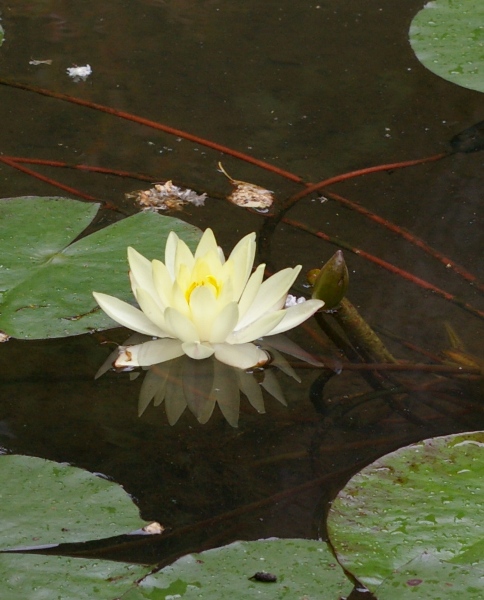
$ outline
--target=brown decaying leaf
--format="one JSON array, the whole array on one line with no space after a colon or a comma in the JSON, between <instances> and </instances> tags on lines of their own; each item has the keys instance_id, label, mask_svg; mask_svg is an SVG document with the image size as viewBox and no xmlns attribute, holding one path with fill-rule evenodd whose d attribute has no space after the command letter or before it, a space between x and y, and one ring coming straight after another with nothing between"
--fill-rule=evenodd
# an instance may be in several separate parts
<instances>
[{"instance_id":1,"label":"brown decaying leaf","mask_svg":"<svg viewBox=\"0 0 484 600\"><path fill-rule=\"evenodd\" d=\"M264 188L254 184L233 179L225 170L219 161L218 166L219 170L226 176L235 188L233 192L227 197L227 199L238 206L255 209L266 212L272 205L274 201L274 196L273 192Z\"/></svg>"},{"instance_id":2,"label":"brown decaying leaf","mask_svg":"<svg viewBox=\"0 0 484 600\"><path fill-rule=\"evenodd\" d=\"M182 210L184 205L190 203L196 206L203 206L207 195L204 193L200 195L194 191L186 188L181 188L175 185L170 179L163 184L155 184L154 187L147 190L138 190L126 195L129 198L134 198L140 205L146 209L157 210Z\"/></svg>"}]
</instances>

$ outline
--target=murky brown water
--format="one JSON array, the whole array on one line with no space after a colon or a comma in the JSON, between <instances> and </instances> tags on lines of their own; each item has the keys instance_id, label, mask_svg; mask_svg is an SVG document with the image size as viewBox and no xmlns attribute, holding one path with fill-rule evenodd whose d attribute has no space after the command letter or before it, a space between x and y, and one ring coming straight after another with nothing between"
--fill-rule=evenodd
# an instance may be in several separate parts
<instances>
[{"instance_id":1,"label":"murky brown water","mask_svg":"<svg viewBox=\"0 0 484 600\"><path fill-rule=\"evenodd\" d=\"M446 150L448 139L483 118L481 95L450 84L426 71L415 58L406 39L409 22L424 1L411 0L325 2L189 0L82 2L17 0L2 8L6 40L0 51L1 77L76 96L159 121L271 162L312 182L359 168L428 156ZM163 407L150 407L140 419L136 414L140 380L130 382L127 375L108 374L95 382L92 377L108 352L96 336L41 342L12 341L1 346L0 445L9 450L72 463L111 476L135 496L145 518L161 521L172 533L159 546L123 547L110 555L151 561L241 538L325 535L322 521L327 501L356 469L388 451L426 436L483 427L482 386L432 378L432 392L421 390L412 397L372 398L355 407L351 397L371 388L360 374L347 371L331 380L322 393L316 382L318 370L301 369L302 385L280 374L288 400L288 409L267 397L265 415L258 415L243 399L238 429L231 428L218 412L202 427L187 412L173 428L168 425ZM192 208L180 216L201 227L211 226L227 251L246 231L261 231L265 217L231 206L221 199L231 188L216 166L220 158L232 176L272 188L281 201L300 189L297 184L204 147L115 117L5 86L0 86L3 155L48 159L149 173L156 180L173 179L214 195L203 208ZM397 171L370 175L330 188L414 233L483 279L482 152ZM482 355L483 320L347 251L350 280L349 297L371 323L435 354L450 346L443 322L449 322L472 354ZM339 204L305 198L286 215L383 258L484 310L482 295L453 272L408 243ZM329 258L336 248L317 238L281 223L270 242L270 260L275 268L301 263L307 271ZM124 199L124 193L144 186L139 182L67 170L41 168L41 172L132 212L138 209ZM2 197L63 194L54 188L1 165ZM85 82L73 83L65 68L89 63L94 73ZM301 330L290 336L315 353L336 353L319 345ZM418 363L422 358L385 337L395 355ZM52 65L29 65L30 59L52 60ZM119 330L109 335L120 343L127 335Z\"/></svg>"}]
</instances>

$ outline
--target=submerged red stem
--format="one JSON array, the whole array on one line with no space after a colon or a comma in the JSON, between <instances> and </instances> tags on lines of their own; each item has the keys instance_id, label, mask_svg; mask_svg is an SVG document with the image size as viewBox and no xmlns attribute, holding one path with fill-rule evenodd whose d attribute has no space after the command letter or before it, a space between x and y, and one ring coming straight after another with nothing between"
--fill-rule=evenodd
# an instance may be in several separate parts
<instances>
[{"instance_id":1,"label":"submerged red stem","mask_svg":"<svg viewBox=\"0 0 484 600\"><path fill-rule=\"evenodd\" d=\"M352 246L344 241L326 234L302 223L284 217L283 222L301 230L305 231L330 243L347 250L362 257L371 262L415 284L422 288L430 291L481 319L484 319L484 312L459 299L454 295L400 268L361 249Z\"/></svg>"}]
</instances>

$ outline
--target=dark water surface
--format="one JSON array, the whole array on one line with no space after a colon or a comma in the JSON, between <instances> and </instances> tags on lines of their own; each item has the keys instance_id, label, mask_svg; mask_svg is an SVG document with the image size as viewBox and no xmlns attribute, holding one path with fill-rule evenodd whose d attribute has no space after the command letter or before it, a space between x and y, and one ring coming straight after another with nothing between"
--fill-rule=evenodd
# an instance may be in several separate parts
<instances>
[{"instance_id":1,"label":"dark water surface","mask_svg":"<svg viewBox=\"0 0 484 600\"><path fill-rule=\"evenodd\" d=\"M482 94L452 85L428 72L413 55L406 36L411 19L424 4L423 0L324 0L320 2L199 0L119 1L16 0L2 4L6 40L0 51L1 77L93 101L158 121L250 154L313 182L359 168L429 156L446 150L451 137L484 118ZM344 371L323 388L317 383L318 370L300 369L301 385L283 374L278 375L288 401L287 409L268 396L265 415L258 415L243 398L238 428L232 428L218 412L202 427L187 410L174 427L168 425L163 406L150 408L138 419L136 402L141 381L110 373L95 382L92 377L109 352L96 335L60 340L26 342L13 340L1 346L0 445L8 451L68 462L111 477L135 497L144 518L162 522L170 534L159 544L126 545L109 551L108 556L151 562L170 560L174 555L243 538L324 536L326 503L355 471L386 452L419 439L450 432L484 428L481 386L456 380L415 377L415 384L429 384L432 389L405 396L352 402L355 395L372 389L360 374ZM232 206L222 199L231 188L216 166L221 159L231 176L271 188L281 201L300 189L297 184L207 148L115 117L6 86L0 86L1 152L5 155L65 161L147 173L156 181L170 179L212 194L204 206L175 215L203 228L211 225L226 251L248 231L261 231L266 217ZM457 154L438 162L350 180L330 189L413 232L484 280L483 245L483 155ZM483 320L347 251L350 280L349 297L369 322L437 355L450 346L445 321L459 334L469 355L482 355ZM332 201L322 203L314 196L301 201L288 216L382 257L484 311L482 294L443 265L385 229ZM283 223L278 226L264 257L277 269L301 263L305 272L331 257L336 247ZM118 206L131 215L139 209L123 194L147 186L137 181L68 170L38 168L45 174ZM0 169L1 197L66 194L2 164ZM317 354L338 355L327 341L322 347L301 329L290 337ZM72 82L65 68L90 63L94 73L84 82ZM384 337L397 357L422 363L423 357ZM108 332L110 339L123 342L126 331ZM29 65L30 59L52 60L52 65ZM99 223L108 224L114 214L104 210Z\"/></svg>"}]
</instances>

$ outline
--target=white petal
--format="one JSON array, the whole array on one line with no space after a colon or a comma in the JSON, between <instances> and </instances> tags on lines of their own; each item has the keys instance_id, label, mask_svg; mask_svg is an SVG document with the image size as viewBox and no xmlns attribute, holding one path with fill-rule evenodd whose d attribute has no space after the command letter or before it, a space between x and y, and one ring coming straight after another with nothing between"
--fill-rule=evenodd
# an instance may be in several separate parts
<instances>
[{"instance_id":1,"label":"white petal","mask_svg":"<svg viewBox=\"0 0 484 600\"><path fill-rule=\"evenodd\" d=\"M178 243L179 238L172 230L168 236L166 243L165 250L165 264L173 282L175 279L175 264L176 250Z\"/></svg>"},{"instance_id":2,"label":"white petal","mask_svg":"<svg viewBox=\"0 0 484 600\"><path fill-rule=\"evenodd\" d=\"M177 275L182 265L186 265L190 270L193 268L195 261L194 257L191 251L186 243L182 240L178 238L176 249L174 269L175 274L175 278L177 278Z\"/></svg>"},{"instance_id":3,"label":"white petal","mask_svg":"<svg viewBox=\"0 0 484 600\"><path fill-rule=\"evenodd\" d=\"M243 327L259 318L267 312L280 309L284 305L284 301L288 291L295 280L302 266L284 269L278 272L262 283L255 298L247 312L238 324L237 329Z\"/></svg>"},{"instance_id":4,"label":"white petal","mask_svg":"<svg viewBox=\"0 0 484 600\"><path fill-rule=\"evenodd\" d=\"M256 251L255 232L247 235L238 242L232 251L227 262L230 261L234 263L234 298L239 299L245 287L253 266Z\"/></svg>"},{"instance_id":5,"label":"white petal","mask_svg":"<svg viewBox=\"0 0 484 600\"><path fill-rule=\"evenodd\" d=\"M166 325L163 311L161 310L159 306L153 298L146 290L137 288L136 292L136 296L139 304L142 311L148 318L152 322L163 331L166 331ZM166 334L162 337L165 337L169 334Z\"/></svg>"},{"instance_id":6,"label":"white petal","mask_svg":"<svg viewBox=\"0 0 484 600\"><path fill-rule=\"evenodd\" d=\"M152 294L154 290L153 288L152 267L151 262L132 247L128 247L128 260L130 268L130 278L134 294L136 288L143 288Z\"/></svg>"},{"instance_id":7,"label":"white petal","mask_svg":"<svg viewBox=\"0 0 484 600\"><path fill-rule=\"evenodd\" d=\"M217 301L220 307L222 307L229 303L234 301L238 301L239 298L235 296L234 290L233 277L231 276L224 280L223 282L217 298Z\"/></svg>"},{"instance_id":8,"label":"white petal","mask_svg":"<svg viewBox=\"0 0 484 600\"><path fill-rule=\"evenodd\" d=\"M268 349L271 354L274 349L297 358L315 366L322 367L326 365L317 359L293 341L283 334L275 335L271 334L270 339L267 340ZM332 364L337 362L334 356L332 358Z\"/></svg>"},{"instance_id":9,"label":"white petal","mask_svg":"<svg viewBox=\"0 0 484 600\"><path fill-rule=\"evenodd\" d=\"M312 299L284 310L284 317L277 326L267 334L269 336L284 332L297 326L309 318L320 308L325 304L322 300Z\"/></svg>"},{"instance_id":10,"label":"white petal","mask_svg":"<svg viewBox=\"0 0 484 600\"><path fill-rule=\"evenodd\" d=\"M224 307L218 315L214 319L210 330L208 340L213 343L223 343L233 331L237 323L239 317L238 306L236 302L232 302Z\"/></svg>"},{"instance_id":11,"label":"white petal","mask_svg":"<svg viewBox=\"0 0 484 600\"><path fill-rule=\"evenodd\" d=\"M244 316L252 304L257 294L262 283L265 268L265 264L260 264L250 277L239 301L239 309L240 319Z\"/></svg>"},{"instance_id":12,"label":"white petal","mask_svg":"<svg viewBox=\"0 0 484 600\"><path fill-rule=\"evenodd\" d=\"M213 322L219 310L219 305L210 287L206 286L200 286L194 289L190 297L190 304L191 318L199 334L199 339L209 341ZM225 339L218 341L224 341Z\"/></svg>"},{"instance_id":13,"label":"white petal","mask_svg":"<svg viewBox=\"0 0 484 600\"><path fill-rule=\"evenodd\" d=\"M183 342L196 342L200 341L198 333L192 321L177 310L169 306L164 313L167 330L171 332L175 337Z\"/></svg>"},{"instance_id":14,"label":"white petal","mask_svg":"<svg viewBox=\"0 0 484 600\"><path fill-rule=\"evenodd\" d=\"M186 355L193 359L199 360L207 358L214 354L214 348L207 342L184 342L182 345L182 349Z\"/></svg>"},{"instance_id":15,"label":"white petal","mask_svg":"<svg viewBox=\"0 0 484 600\"><path fill-rule=\"evenodd\" d=\"M125 367L148 366L176 358L184 354L180 340L166 338L164 339L149 341L142 344L127 347L119 356L115 363L115 367Z\"/></svg>"},{"instance_id":16,"label":"white petal","mask_svg":"<svg viewBox=\"0 0 484 600\"><path fill-rule=\"evenodd\" d=\"M267 353L257 347L253 344L239 344L235 345L225 344L214 344L215 352L215 358L220 361L230 366L237 367L245 370L260 364L265 364L269 358Z\"/></svg>"},{"instance_id":17,"label":"white petal","mask_svg":"<svg viewBox=\"0 0 484 600\"><path fill-rule=\"evenodd\" d=\"M143 334L160 337L165 337L166 333L154 324L142 311L119 299L109 295L101 293L93 292L93 295L96 301L105 313L114 320L121 325Z\"/></svg>"},{"instance_id":18,"label":"white petal","mask_svg":"<svg viewBox=\"0 0 484 600\"><path fill-rule=\"evenodd\" d=\"M172 296L170 306L174 308L190 319L191 313L185 294L185 289L180 286L179 281L175 281L172 288Z\"/></svg>"},{"instance_id":19,"label":"white petal","mask_svg":"<svg viewBox=\"0 0 484 600\"><path fill-rule=\"evenodd\" d=\"M270 343L266 343L267 339L262 341L261 347L267 351L268 351L272 358L271 362L271 366L274 366L282 372L291 377L299 383L301 383L301 379L296 373L293 368L290 364L281 353L274 349Z\"/></svg>"},{"instance_id":20,"label":"white petal","mask_svg":"<svg viewBox=\"0 0 484 600\"><path fill-rule=\"evenodd\" d=\"M264 315L259 319L239 330L235 331L226 338L226 341L230 344L241 344L253 341L266 335L275 328L284 317L284 311L281 310Z\"/></svg>"},{"instance_id":21,"label":"white petal","mask_svg":"<svg viewBox=\"0 0 484 600\"><path fill-rule=\"evenodd\" d=\"M218 258L219 253L217 243L213 231L208 227L204 232L198 244L195 254L195 258L199 258L210 252L216 253Z\"/></svg>"},{"instance_id":22,"label":"white petal","mask_svg":"<svg viewBox=\"0 0 484 600\"><path fill-rule=\"evenodd\" d=\"M225 263L225 256L221 247L219 245L218 250L218 252L220 263L223 264Z\"/></svg>"},{"instance_id":23,"label":"white petal","mask_svg":"<svg viewBox=\"0 0 484 600\"><path fill-rule=\"evenodd\" d=\"M172 295L173 281L165 264L158 260L154 260L152 263L152 268L153 284L162 307L165 308L172 304Z\"/></svg>"}]
</instances>

